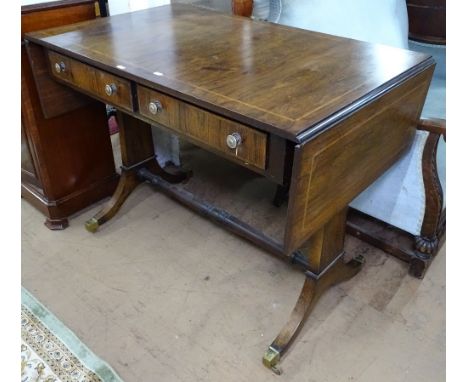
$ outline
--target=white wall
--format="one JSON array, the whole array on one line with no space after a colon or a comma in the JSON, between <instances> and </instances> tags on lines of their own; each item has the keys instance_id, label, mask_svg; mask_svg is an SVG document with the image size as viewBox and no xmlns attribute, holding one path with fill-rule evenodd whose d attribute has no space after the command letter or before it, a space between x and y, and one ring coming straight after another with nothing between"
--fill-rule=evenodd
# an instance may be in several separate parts
<instances>
[{"instance_id":1,"label":"white wall","mask_svg":"<svg viewBox=\"0 0 468 382\"><path fill-rule=\"evenodd\" d=\"M108 0L109 6L109 11L111 15L129 12L148 8L158 6L169 4L171 0ZM21 5L28 5L40 3L49 2L60 1L58 0L21 0Z\"/></svg>"},{"instance_id":2,"label":"white wall","mask_svg":"<svg viewBox=\"0 0 468 382\"><path fill-rule=\"evenodd\" d=\"M21 6L26 5L36 4L40 3L49 2L60 1L58 0L48 0L50 1L44 0L20 0Z\"/></svg>"},{"instance_id":3,"label":"white wall","mask_svg":"<svg viewBox=\"0 0 468 382\"><path fill-rule=\"evenodd\" d=\"M305 29L376 43L384 44L407 49L408 45L408 18L405 0L283 0L282 12L279 23Z\"/></svg>"},{"instance_id":4,"label":"white wall","mask_svg":"<svg viewBox=\"0 0 468 382\"><path fill-rule=\"evenodd\" d=\"M170 3L170 0L108 0L109 6L109 12L111 16L117 14L130 12L144 9L157 6L165 5Z\"/></svg>"}]
</instances>

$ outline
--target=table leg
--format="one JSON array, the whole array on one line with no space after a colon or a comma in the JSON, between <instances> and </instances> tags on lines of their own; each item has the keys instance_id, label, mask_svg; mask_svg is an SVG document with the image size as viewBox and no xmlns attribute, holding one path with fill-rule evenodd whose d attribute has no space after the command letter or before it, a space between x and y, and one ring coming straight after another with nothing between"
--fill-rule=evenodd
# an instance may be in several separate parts
<instances>
[{"instance_id":1,"label":"table leg","mask_svg":"<svg viewBox=\"0 0 468 382\"><path fill-rule=\"evenodd\" d=\"M359 272L365 260L360 256L345 262L343 249L346 211L342 211L333 218L307 242L304 252L311 267L314 271L306 271L304 285L294 308L288 321L274 341L270 345L263 358L263 364L277 373L281 372L277 365L281 358L293 342L321 295L330 287L351 278Z\"/></svg>"},{"instance_id":2,"label":"table leg","mask_svg":"<svg viewBox=\"0 0 468 382\"><path fill-rule=\"evenodd\" d=\"M117 119L119 127L120 142L120 146L122 158L122 173L117 188L112 197L96 215L85 223L86 229L93 233L97 231L100 226L115 216L125 201L132 192L143 180L138 177L138 170L144 167L169 182L173 183L177 183L186 179L189 174L184 172L170 173L159 166L155 155L151 129L151 125L148 124L122 112L117 111Z\"/></svg>"},{"instance_id":3,"label":"table leg","mask_svg":"<svg viewBox=\"0 0 468 382\"><path fill-rule=\"evenodd\" d=\"M140 182L134 171L122 171L122 173L116 190L111 198L99 212L85 223L85 227L88 231L93 233L97 231L100 226L115 216L127 198Z\"/></svg>"}]
</instances>

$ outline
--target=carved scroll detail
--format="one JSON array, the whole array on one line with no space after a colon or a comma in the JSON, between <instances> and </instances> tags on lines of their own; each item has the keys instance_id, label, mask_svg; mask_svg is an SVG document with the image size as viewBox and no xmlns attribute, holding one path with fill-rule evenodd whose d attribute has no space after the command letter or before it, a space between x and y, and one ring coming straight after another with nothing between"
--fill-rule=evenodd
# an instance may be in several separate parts
<instances>
[{"instance_id":1,"label":"carved scroll detail","mask_svg":"<svg viewBox=\"0 0 468 382\"><path fill-rule=\"evenodd\" d=\"M417 129L428 131L429 135L424 150L422 162L423 174L423 179L426 197L425 213L420 236L415 237L415 249L422 253L432 255L436 253L439 246L440 238L445 233L445 210L443 207L443 190L439 178L437 167L437 151L439 140L442 135L445 139L446 129L444 120L429 120L425 119L420 121Z\"/></svg>"}]
</instances>

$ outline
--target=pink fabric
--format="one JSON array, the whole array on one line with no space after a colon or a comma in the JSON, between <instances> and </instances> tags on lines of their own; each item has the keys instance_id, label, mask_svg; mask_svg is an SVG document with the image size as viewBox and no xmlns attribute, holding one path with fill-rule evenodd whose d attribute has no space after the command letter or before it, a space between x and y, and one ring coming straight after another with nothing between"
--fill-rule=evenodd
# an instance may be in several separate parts
<instances>
[{"instance_id":1,"label":"pink fabric","mask_svg":"<svg viewBox=\"0 0 468 382\"><path fill-rule=\"evenodd\" d=\"M117 122L115 118L115 116L112 116L108 119L109 133L111 135L115 134L119 132L119 128Z\"/></svg>"}]
</instances>

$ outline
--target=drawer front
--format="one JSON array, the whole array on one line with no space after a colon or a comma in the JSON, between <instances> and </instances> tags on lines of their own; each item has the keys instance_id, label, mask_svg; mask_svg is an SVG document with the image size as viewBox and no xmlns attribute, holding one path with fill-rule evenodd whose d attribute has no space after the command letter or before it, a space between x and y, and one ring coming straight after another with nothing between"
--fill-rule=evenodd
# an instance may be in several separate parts
<instances>
[{"instance_id":1,"label":"drawer front","mask_svg":"<svg viewBox=\"0 0 468 382\"><path fill-rule=\"evenodd\" d=\"M198 142L203 146L222 153L226 156L251 166L264 170L266 165L267 139L267 134L209 112L156 91L138 85L137 91L140 114L162 125L181 133L181 135L189 137ZM231 144L232 148L227 145L228 135Z\"/></svg>"},{"instance_id":2,"label":"drawer front","mask_svg":"<svg viewBox=\"0 0 468 382\"><path fill-rule=\"evenodd\" d=\"M118 77L52 51L49 51L48 54L51 67L51 72L54 77L60 80L71 84L104 101L105 102L127 110L133 111L133 107L131 87L130 81Z\"/></svg>"}]
</instances>

